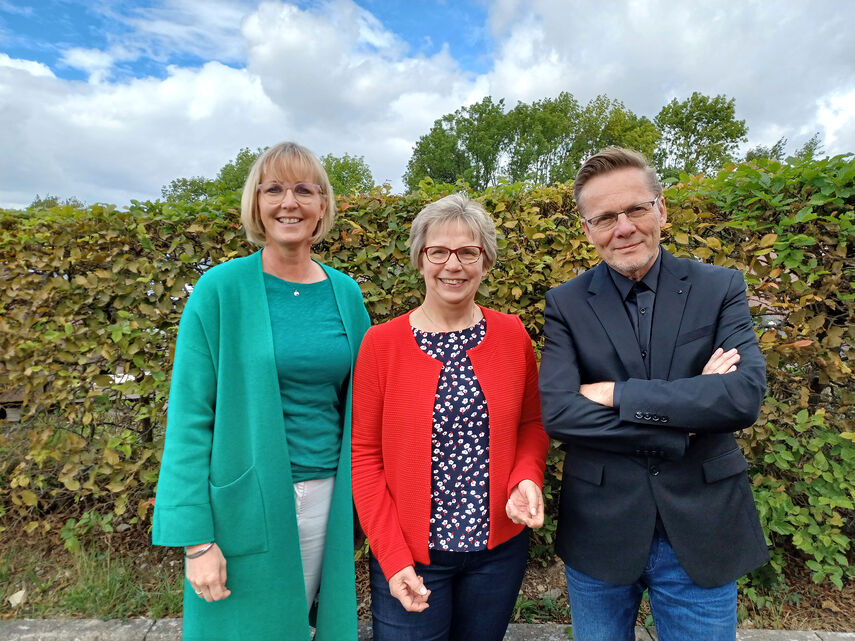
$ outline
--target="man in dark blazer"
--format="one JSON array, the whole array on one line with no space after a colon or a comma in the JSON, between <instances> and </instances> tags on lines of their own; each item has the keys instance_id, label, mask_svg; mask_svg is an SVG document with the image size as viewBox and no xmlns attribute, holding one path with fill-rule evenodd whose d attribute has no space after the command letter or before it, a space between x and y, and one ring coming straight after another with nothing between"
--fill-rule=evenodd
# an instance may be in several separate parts
<instances>
[{"instance_id":1,"label":"man in dark blazer","mask_svg":"<svg viewBox=\"0 0 855 641\"><path fill-rule=\"evenodd\" d=\"M584 232L603 260L598 266L547 292L540 383L544 426L550 436L562 442L565 454L556 549L565 562L575 639L579 641L631 641L642 592L647 587L659 641L733 641L736 633L736 579L769 559L746 473L747 463L733 435L756 421L765 393L765 366L752 325L742 272L673 256L658 245L667 214L661 184L642 154L612 146L590 158L576 176L574 191Z\"/></svg>"}]
</instances>

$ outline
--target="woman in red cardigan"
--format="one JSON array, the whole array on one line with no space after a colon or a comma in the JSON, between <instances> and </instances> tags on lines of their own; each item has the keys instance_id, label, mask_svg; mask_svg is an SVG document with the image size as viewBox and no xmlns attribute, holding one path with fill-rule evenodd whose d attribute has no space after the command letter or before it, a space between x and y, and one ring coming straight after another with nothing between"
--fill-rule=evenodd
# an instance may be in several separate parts
<instances>
[{"instance_id":1,"label":"woman in red cardigan","mask_svg":"<svg viewBox=\"0 0 855 641\"><path fill-rule=\"evenodd\" d=\"M362 344L354 372L352 459L353 491L358 514L369 541L373 631L375 641L439 640L500 641L503 637L519 591L527 559L528 529L543 525L542 485L548 440L541 423L536 362L530 338L518 317L477 306L474 301L481 280L497 256L495 225L480 204L458 193L428 205L414 219L411 230L410 259L425 279L425 301L413 311L369 330Z\"/></svg>"}]
</instances>

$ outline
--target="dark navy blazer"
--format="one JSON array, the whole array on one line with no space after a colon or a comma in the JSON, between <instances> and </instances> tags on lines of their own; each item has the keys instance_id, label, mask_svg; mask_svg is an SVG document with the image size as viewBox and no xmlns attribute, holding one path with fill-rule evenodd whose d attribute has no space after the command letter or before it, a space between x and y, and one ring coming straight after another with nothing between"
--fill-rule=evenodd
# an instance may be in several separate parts
<instances>
[{"instance_id":1,"label":"dark navy blazer","mask_svg":"<svg viewBox=\"0 0 855 641\"><path fill-rule=\"evenodd\" d=\"M573 568L610 583L627 584L639 579L647 560L658 510L670 542L687 574L705 588L724 584L765 563L769 556L746 474L747 464L733 434L754 424L765 394L765 364L752 326L742 272L675 257L663 249L652 325L650 379L646 374L633 328L607 267L604 263L547 292L540 382L543 422L548 435L564 443L565 456L556 551ZM625 381L619 409L596 404L578 393L581 384L603 381ZM723 375L700 375L715 348L737 348L741 357L736 372Z\"/></svg>"}]
</instances>

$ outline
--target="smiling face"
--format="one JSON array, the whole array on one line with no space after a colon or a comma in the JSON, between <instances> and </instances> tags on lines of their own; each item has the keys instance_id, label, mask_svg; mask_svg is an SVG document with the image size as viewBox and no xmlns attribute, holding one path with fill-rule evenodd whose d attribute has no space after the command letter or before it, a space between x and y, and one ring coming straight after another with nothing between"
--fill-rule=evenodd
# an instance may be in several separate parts
<instances>
[{"instance_id":1,"label":"smiling face","mask_svg":"<svg viewBox=\"0 0 855 641\"><path fill-rule=\"evenodd\" d=\"M313 235L326 210L327 200L324 194L319 194L307 200L298 201L292 189L288 188L279 204L272 204L259 194L257 203L260 222L265 231L266 243L284 247L306 245L311 246ZM274 181L289 187L299 182L315 183L311 176L298 175L295 171L286 170L274 173L261 173L260 185Z\"/></svg>"},{"instance_id":2,"label":"smiling face","mask_svg":"<svg viewBox=\"0 0 855 641\"><path fill-rule=\"evenodd\" d=\"M639 219L631 220L625 215L619 215L616 227L605 231L598 231L590 228L583 219L582 226L588 240L592 243L603 260L618 272L635 281L640 280L653 265L658 255L661 230L667 219L667 213L663 198L659 198L650 213ZM605 213L622 211L635 204L653 200L657 196L652 191L647 177L641 169L625 168L594 176L585 184L580 195L579 205L583 217L589 219Z\"/></svg>"},{"instance_id":3,"label":"smiling face","mask_svg":"<svg viewBox=\"0 0 855 641\"><path fill-rule=\"evenodd\" d=\"M424 278L426 289L425 302L429 305L456 307L472 305L482 278L486 272L483 252L476 262L469 264L461 264L456 255L452 254L445 264L432 264L422 253L420 260L419 270ZM458 221L451 221L438 224L430 229L426 235L426 247L441 246L451 249L457 249L464 246L481 245L480 239L475 236L465 223Z\"/></svg>"}]
</instances>

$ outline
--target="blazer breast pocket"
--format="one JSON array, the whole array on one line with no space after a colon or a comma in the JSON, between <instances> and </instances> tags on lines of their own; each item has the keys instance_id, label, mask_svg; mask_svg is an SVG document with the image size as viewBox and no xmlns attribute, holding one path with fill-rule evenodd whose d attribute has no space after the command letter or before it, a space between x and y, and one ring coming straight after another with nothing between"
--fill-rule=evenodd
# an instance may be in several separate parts
<instances>
[{"instance_id":1,"label":"blazer breast pocket","mask_svg":"<svg viewBox=\"0 0 855 641\"><path fill-rule=\"evenodd\" d=\"M210 496L214 523L215 541L226 557L254 554L266 552L268 548L267 531L262 491L256 470L253 465L235 481L222 486L210 485Z\"/></svg>"},{"instance_id":2,"label":"blazer breast pocket","mask_svg":"<svg viewBox=\"0 0 855 641\"><path fill-rule=\"evenodd\" d=\"M716 326L712 324L692 330L686 332L678 335L675 346L680 346L692 342L701 338L713 336Z\"/></svg>"}]
</instances>

